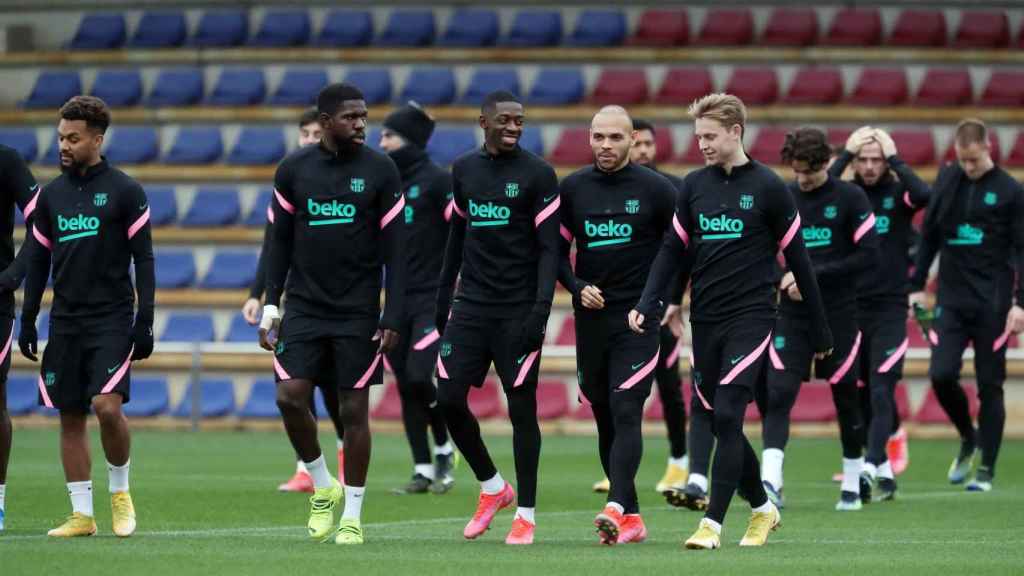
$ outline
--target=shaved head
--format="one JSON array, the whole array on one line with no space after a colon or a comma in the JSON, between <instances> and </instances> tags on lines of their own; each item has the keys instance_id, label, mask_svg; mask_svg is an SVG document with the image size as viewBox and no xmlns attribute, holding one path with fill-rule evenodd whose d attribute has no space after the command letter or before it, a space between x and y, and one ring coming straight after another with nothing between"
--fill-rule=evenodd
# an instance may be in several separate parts
<instances>
[{"instance_id":1,"label":"shaved head","mask_svg":"<svg viewBox=\"0 0 1024 576\"><path fill-rule=\"evenodd\" d=\"M619 170L629 162L629 153L636 136L632 121L627 111L622 106L604 106L593 118L590 130L590 141L596 164L602 171L611 172Z\"/></svg>"},{"instance_id":2,"label":"shaved head","mask_svg":"<svg viewBox=\"0 0 1024 576\"><path fill-rule=\"evenodd\" d=\"M623 107L616 105L603 106L592 119L592 127L596 125L600 122L604 125L608 125L608 123L622 123L624 131L631 131L633 123L628 111Z\"/></svg>"}]
</instances>

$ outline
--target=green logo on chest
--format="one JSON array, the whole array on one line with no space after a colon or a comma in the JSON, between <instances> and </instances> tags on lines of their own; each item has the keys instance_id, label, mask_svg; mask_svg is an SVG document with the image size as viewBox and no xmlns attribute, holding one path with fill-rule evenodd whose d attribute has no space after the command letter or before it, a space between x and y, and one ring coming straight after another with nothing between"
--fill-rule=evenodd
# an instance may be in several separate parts
<instances>
[{"instance_id":1,"label":"green logo on chest","mask_svg":"<svg viewBox=\"0 0 1024 576\"><path fill-rule=\"evenodd\" d=\"M420 188L418 185L414 185L409 188L406 194L407 198L412 199L417 199L420 195Z\"/></svg>"},{"instance_id":2,"label":"green logo on chest","mask_svg":"<svg viewBox=\"0 0 1024 576\"><path fill-rule=\"evenodd\" d=\"M47 388L52 387L55 383L56 373L51 371L52 372L46 372L44 376L44 383Z\"/></svg>"},{"instance_id":3,"label":"green logo on chest","mask_svg":"<svg viewBox=\"0 0 1024 576\"><path fill-rule=\"evenodd\" d=\"M406 225L414 223L414 209L412 206L406 205L404 209L404 216Z\"/></svg>"},{"instance_id":4,"label":"green logo on chest","mask_svg":"<svg viewBox=\"0 0 1024 576\"><path fill-rule=\"evenodd\" d=\"M352 178L350 181L350 190L355 193L360 193L364 192L365 188L365 183L364 179L360 178Z\"/></svg>"},{"instance_id":5,"label":"green logo on chest","mask_svg":"<svg viewBox=\"0 0 1024 576\"><path fill-rule=\"evenodd\" d=\"M827 219L835 219L837 215L837 207L834 205L830 205L825 207L824 212L824 217Z\"/></svg>"},{"instance_id":6,"label":"green logo on chest","mask_svg":"<svg viewBox=\"0 0 1024 576\"><path fill-rule=\"evenodd\" d=\"M989 191L985 193L983 200L984 204L989 206L993 206L997 203L998 197L996 193L992 191Z\"/></svg>"},{"instance_id":7,"label":"green logo on chest","mask_svg":"<svg viewBox=\"0 0 1024 576\"><path fill-rule=\"evenodd\" d=\"M58 237L58 242L64 242L90 236L97 236L100 225L99 218L92 216L87 217L83 214L78 214L69 218L59 215L57 221L59 233L70 232L72 233Z\"/></svg>"},{"instance_id":8,"label":"green logo on chest","mask_svg":"<svg viewBox=\"0 0 1024 576\"><path fill-rule=\"evenodd\" d=\"M714 217L709 218L702 214L698 214L698 223L700 230L703 234L702 239L708 241L741 238L744 227L743 221L739 219L730 219L724 214Z\"/></svg>"},{"instance_id":9,"label":"green logo on chest","mask_svg":"<svg viewBox=\"0 0 1024 576\"><path fill-rule=\"evenodd\" d=\"M776 335L774 339L773 344L775 349L780 350L784 349L786 344L786 338L780 335Z\"/></svg>"},{"instance_id":10,"label":"green logo on chest","mask_svg":"<svg viewBox=\"0 0 1024 576\"><path fill-rule=\"evenodd\" d=\"M310 216L319 217L326 217L326 219L309 221L309 226L317 226L352 223L357 211L355 204L341 203L334 200L327 202L317 202L310 198L307 201L307 210Z\"/></svg>"},{"instance_id":11,"label":"green logo on chest","mask_svg":"<svg viewBox=\"0 0 1024 576\"><path fill-rule=\"evenodd\" d=\"M470 215L473 219L470 224L473 227L482 227L503 226L509 224L511 213L510 208L488 202L481 204L469 199L469 211Z\"/></svg>"},{"instance_id":12,"label":"green logo on chest","mask_svg":"<svg viewBox=\"0 0 1024 576\"><path fill-rule=\"evenodd\" d=\"M882 201L882 208L885 210L891 210L894 208L895 202L894 198L890 196L886 196Z\"/></svg>"},{"instance_id":13,"label":"green logo on chest","mask_svg":"<svg viewBox=\"0 0 1024 576\"><path fill-rule=\"evenodd\" d=\"M890 229L890 217L885 215L880 215L876 217L876 233L880 235L887 234Z\"/></svg>"},{"instance_id":14,"label":"green logo on chest","mask_svg":"<svg viewBox=\"0 0 1024 576\"><path fill-rule=\"evenodd\" d=\"M510 182L505 184L505 195L509 198L516 198L519 193L519 184L514 182Z\"/></svg>"},{"instance_id":15,"label":"green logo on chest","mask_svg":"<svg viewBox=\"0 0 1024 576\"><path fill-rule=\"evenodd\" d=\"M625 202L625 211L630 214L637 214L639 210L640 206L640 201L636 199L630 199Z\"/></svg>"},{"instance_id":16,"label":"green logo on chest","mask_svg":"<svg viewBox=\"0 0 1024 576\"><path fill-rule=\"evenodd\" d=\"M817 227L812 226L801 229L802 235L807 249L819 247L831 245L832 232L830 228L826 227Z\"/></svg>"},{"instance_id":17,"label":"green logo on chest","mask_svg":"<svg viewBox=\"0 0 1024 576\"><path fill-rule=\"evenodd\" d=\"M982 244L984 237L984 231L979 228L974 227L969 224L963 223L957 229L957 237L946 241L950 245L978 245Z\"/></svg>"},{"instance_id":18,"label":"green logo on chest","mask_svg":"<svg viewBox=\"0 0 1024 576\"><path fill-rule=\"evenodd\" d=\"M585 234L590 238L600 238L600 240L588 242L587 248L594 248L603 246L630 243L631 239L632 229L631 225L627 223L623 224L617 223L612 219L607 222L598 224L585 220L584 225Z\"/></svg>"},{"instance_id":19,"label":"green logo on chest","mask_svg":"<svg viewBox=\"0 0 1024 576\"><path fill-rule=\"evenodd\" d=\"M451 355L453 350L453 345L449 342L443 342L440 347L440 356L447 357Z\"/></svg>"},{"instance_id":20,"label":"green logo on chest","mask_svg":"<svg viewBox=\"0 0 1024 576\"><path fill-rule=\"evenodd\" d=\"M96 193L94 196L94 206L101 207L106 205L108 200L108 193Z\"/></svg>"},{"instance_id":21,"label":"green logo on chest","mask_svg":"<svg viewBox=\"0 0 1024 576\"><path fill-rule=\"evenodd\" d=\"M752 209L754 201L753 196L748 194L743 194L740 196L739 205L741 209L748 210Z\"/></svg>"}]
</instances>

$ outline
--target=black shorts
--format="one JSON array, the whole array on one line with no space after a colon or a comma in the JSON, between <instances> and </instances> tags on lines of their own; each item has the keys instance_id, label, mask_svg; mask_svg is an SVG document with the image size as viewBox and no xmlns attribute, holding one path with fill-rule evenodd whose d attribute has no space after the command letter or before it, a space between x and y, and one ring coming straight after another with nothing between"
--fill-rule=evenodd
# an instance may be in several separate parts
<instances>
[{"instance_id":1,"label":"black shorts","mask_svg":"<svg viewBox=\"0 0 1024 576\"><path fill-rule=\"evenodd\" d=\"M399 331L400 335L399 344L385 356L390 368L398 380L412 382L432 382L441 337L436 329L433 311L434 305L434 297L431 293L427 298L417 297L408 299L406 303L407 312Z\"/></svg>"},{"instance_id":2,"label":"black shorts","mask_svg":"<svg viewBox=\"0 0 1024 576\"><path fill-rule=\"evenodd\" d=\"M774 321L770 319L755 319L741 317L721 322L691 322L692 332L693 367L692 376L696 401L692 404L697 409L712 410L716 392L720 386L742 386L750 391L752 400L756 390L763 385L767 357Z\"/></svg>"},{"instance_id":3,"label":"black shorts","mask_svg":"<svg viewBox=\"0 0 1024 576\"><path fill-rule=\"evenodd\" d=\"M455 308L441 339L436 365L438 385L442 386L447 382L482 387L492 361L503 387L506 391L523 386L535 386L538 379L541 349L522 353L521 332L523 322L530 310L527 306L510 318L500 318L484 317Z\"/></svg>"},{"instance_id":4,"label":"black shorts","mask_svg":"<svg viewBox=\"0 0 1024 576\"><path fill-rule=\"evenodd\" d=\"M869 383L874 374L886 374L898 380L902 378L904 360L909 344L907 333L907 306L896 302L896 304L880 305L869 311L859 312L857 322L862 335L861 350L859 361L859 377L862 382Z\"/></svg>"},{"instance_id":5,"label":"black shorts","mask_svg":"<svg viewBox=\"0 0 1024 576\"><path fill-rule=\"evenodd\" d=\"M962 355L969 342L973 344L975 373L979 384L1002 383L1006 376L1006 352L1010 334L1004 330L1008 308L997 309L986 308L970 309L940 306L936 308L930 339L932 344L929 374L933 381L949 381L958 379L962 365Z\"/></svg>"},{"instance_id":6,"label":"black shorts","mask_svg":"<svg viewBox=\"0 0 1024 576\"><path fill-rule=\"evenodd\" d=\"M659 331L647 330L643 335L634 333L629 327L627 321L628 309L596 311L580 310L575 311L576 351L579 386L582 393L591 404L607 403L613 395L632 395L646 398L649 394L659 360Z\"/></svg>"},{"instance_id":7,"label":"black shorts","mask_svg":"<svg viewBox=\"0 0 1024 576\"><path fill-rule=\"evenodd\" d=\"M856 380L857 375L856 364L862 337L858 330L856 320L853 314L829 317L828 322L833 335L834 346L832 355L820 360L814 360L814 348L807 319L780 313L777 319L769 353L772 369L780 371L786 371L799 376L802 381L810 381L812 361L814 365L814 373L817 378L827 380L831 385Z\"/></svg>"},{"instance_id":8,"label":"black shorts","mask_svg":"<svg viewBox=\"0 0 1024 576\"><path fill-rule=\"evenodd\" d=\"M339 390L361 389L367 386L381 384L383 372L382 355L378 353L380 342L373 339L379 324L376 317L355 318L343 320L317 318L303 313L290 313L286 311L275 351L274 365L276 382L295 379L325 382L333 382Z\"/></svg>"},{"instance_id":9,"label":"black shorts","mask_svg":"<svg viewBox=\"0 0 1024 576\"><path fill-rule=\"evenodd\" d=\"M40 405L66 412L87 413L91 406L92 398L97 395L119 393L127 404L130 399L130 359L132 351L132 316L128 314L94 319L69 319L51 318L48 341L43 354L38 387L38 401Z\"/></svg>"},{"instance_id":10,"label":"black shorts","mask_svg":"<svg viewBox=\"0 0 1024 576\"><path fill-rule=\"evenodd\" d=\"M2 350L0 350L0 383L8 381L7 380L11 364L11 359L14 352L13 336L14 334L14 319L5 317L0 319L0 338L3 338L2 342L4 342Z\"/></svg>"}]
</instances>

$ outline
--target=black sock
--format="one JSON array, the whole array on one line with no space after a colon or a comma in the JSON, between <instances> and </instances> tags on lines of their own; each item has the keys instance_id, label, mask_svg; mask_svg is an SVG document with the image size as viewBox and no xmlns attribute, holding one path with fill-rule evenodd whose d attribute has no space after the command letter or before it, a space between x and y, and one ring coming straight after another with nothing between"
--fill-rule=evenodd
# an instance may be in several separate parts
<instances>
[{"instance_id":1,"label":"black sock","mask_svg":"<svg viewBox=\"0 0 1024 576\"><path fill-rule=\"evenodd\" d=\"M790 372L770 369L767 376L767 398L765 404L766 410L762 417L763 444L766 449L770 448L784 450L788 442L790 432L791 412L797 398L801 385L801 380L800 376Z\"/></svg>"},{"instance_id":2,"label":"black sock","mask_svg":"<svg viewBox=\"0 0 1024 576\"><path fill-rule=\"evenodd\" d=\"M897 378L889 374L872 374L868 388L872 415L868 425L868 440L866 461L877 466L887 461L886 446L892 431L892 423L895 413L894 392Z\"/></svg>"},{"instance_id":3,"label":"black sock","mask_svg":"<svg viewBox=\"0 0 1024 576\"><path fill-rule=\"evenodd\" d=\"M520 386L507 393L509 415L513 428L513 443L518 493L517 498L519 507L533 508L536 504L537 478L541 445L541 434L537 417L536 396L536 384Z\"/></svg>"}]
</instances>

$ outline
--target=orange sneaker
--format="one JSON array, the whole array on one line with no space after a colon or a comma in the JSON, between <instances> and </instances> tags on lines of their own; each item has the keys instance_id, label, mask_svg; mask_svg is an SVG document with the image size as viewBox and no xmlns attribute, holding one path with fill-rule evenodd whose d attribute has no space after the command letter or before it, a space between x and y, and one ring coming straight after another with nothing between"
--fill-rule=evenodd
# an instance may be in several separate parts
<instances>
[{"instance_id":1,"label":"orange sneaker","mask_svg":"<svg viewBox=\"0 0 1024 576\"><path fill-rule=\"evenodd\" d=\"M893 471L894 475L900 475L905 471L909 464L909 456L908 437L905 428L901 427L887 440L886 450L889 461Z\"/></svg>"},{"instance_id":2,"label":"orange sneaker","mask_svg":"<svg viewBox=\"0 0 1024 576\"><path fill-rule=\"evenodd\" d=\"M509 545L526 545L533 544L534 536L535 524L531 523L523 518L516 516L512 524L511 529L506 538L505 543Z\"/></svg>"},{"instance_id":3,"label":"orange sneaker","mask_svg":"<svg viewBox=\"0 0 1024 576\"><path fill-rule=\"evenodd\" d=\"M344 477L344 448L339 448L337 452L338 464L338 480L341 485L345 486Z\"/></svg>"},{"instance_id":4,"label":"orange sneaker","mask_svg":"<svg viewBox=\"0 0 1024 576\"><path fill-rule=\"evenodd\" d=\"M478 506L473 518L467 524L464 530L464 538L469 539L475 539L486 531L497 512L511 505L515 500L515 493L511 485L507 481L502 492L492 495L481 493L479 497Z\"/></svg>"},{"instance_id":5,"label":"orange sneaker","mask_svg":"<svg viewBox=\"0 0 1024 576\"><path fill-rule=\"evenodd\" d=\"M278 491L283 492L289 492L314 493L314 485L311 476L305 471L296 471L294 475L286 482L278 486Z\"/></svg>"},{"instance_id":6,"label":"orange sneaker","mask_svg":"<svg viewBox=\"0 0 1024 576\"><path fill-rule=\"evenodd\" d=\"M617 543L619 544L643 542L647 536L647 530L640 514L626 514L620 527Z\"/></svg>"},{"instance_id":7,"label":"orange sneaker","mask_svg":"<svg viewBox=\"0 0 1024 576\"><path fill-rule=\"evenodd\" d=\"M624 515L612 506L606 506L595 518L594 523L602 545L613 545L617 543L622 525L624 521Z\"/></svg>"}]
</instances>

